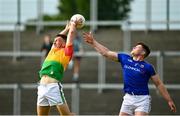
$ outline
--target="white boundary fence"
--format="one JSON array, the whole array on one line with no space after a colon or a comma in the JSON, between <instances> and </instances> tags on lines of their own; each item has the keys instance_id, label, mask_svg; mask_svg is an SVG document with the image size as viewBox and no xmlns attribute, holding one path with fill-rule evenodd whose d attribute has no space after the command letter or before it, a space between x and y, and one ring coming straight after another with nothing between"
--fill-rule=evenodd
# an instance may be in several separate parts
<instances>
[{"instance_id":1,"label":"white boundary fence","mask_svg":"<svg viewBox=\"0 0 180 116\"><path fill-rule=\"evenodd\" d=\"M72 108L72 111L78 114L79 114L79 97L80 89L97 89L99 93L101 93L103 89L122 89L124 85L120 84L107 84L105 80L106 80L106 63L104 57L103 57L99 54L96 52L84 52L86 53L81 54L83 53L75 54L76 55L86 57L97 57L98 59L98 83L96 84L78 84L80 85L74 84L63 84L64 88L67 89L71 89L72 91L71 96L72 94L72 100L71 104ZM18 115L20 115L21 109L21 89L34 89L38 86L35 84L0 84L0 89L9 89L14 90L13 97L14 102L13 105L13 114ZM156 57L157 60L156 61L157 72L158 72L160 76L162 81L163 81L163 60L164 56L180 56L180 52L169 51L165 52L156 51L151 53L150 57ZM40 52L18 52L19 57L20 56L37 57L41 57L42 59L42 53ZM17 54L16 52L0 52L0 57L12 56L12 57ZM165 86L169 89L180 89L180 85L178 84L166 84ZM149 85L150 90L151 89L155 89L153 85Z\"/></svg>"}]
</instances>

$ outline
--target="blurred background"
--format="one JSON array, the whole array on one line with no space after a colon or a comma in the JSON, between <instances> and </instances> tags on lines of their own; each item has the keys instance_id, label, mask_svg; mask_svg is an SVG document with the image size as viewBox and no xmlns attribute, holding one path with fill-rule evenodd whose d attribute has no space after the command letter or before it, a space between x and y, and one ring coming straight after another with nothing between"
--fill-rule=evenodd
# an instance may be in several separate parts
<instances>
[{"instance_id":1,"label":"blurred background","mask_svg":"<svg viewBox=\"0 0 180 116\"><path fill-rule=\"evenodd\" d=\"M147 61L154 65L161 78L175 102L177 109L177 113L171 113L167 103L156 90L154 86L151 82L149 83L150 93L152 96L152 109L149 115L176 115L180 114L180 91L180 77L180 45L180 1L178 0L0 0L0 86L0 115L36 115L36 102L37 92L38 72L44 59L44 54L41 49L42 49L43 39L46 34L50 35L52 40L55 35L61 31L72 15L78 13L83 15L86 19L86 24L84 28L78 30L80 38L82 36L82 32L91 30L95 35L96 39L111 50L119 52L129 52L134 44L139 41L144 42L150 46L152 52ZM77 114L82 115L117 115L121 106L123 95L123 91L122 70L120 64L112 61L106 60L82 41L83 49L83 53L80 54L76 53L75 56L80 56L82 57L80 65L79 78L79 83L78 85L72 81L73 73L73 68L69 67L65 73L62 83L63 83L65 96L71 110ZM55 106L50 113L55 115L58 114Z\"/></svg>"}]
</instances>

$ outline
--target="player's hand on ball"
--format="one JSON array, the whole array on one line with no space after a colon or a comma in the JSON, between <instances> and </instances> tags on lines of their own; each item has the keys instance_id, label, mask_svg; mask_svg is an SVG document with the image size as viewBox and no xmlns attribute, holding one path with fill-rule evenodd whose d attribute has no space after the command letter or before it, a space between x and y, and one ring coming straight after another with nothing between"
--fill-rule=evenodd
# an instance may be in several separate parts
<instances>
[{"instance_id":1,"label":"player's hand on ball","mask_svg":"<svg viewBox=\"0 0 180 116\"><path fill-rule=\"evenodd\" d=\"M85 23L85 19L84 16L83 16L80 14L76 14L72 16L70 20L72 22L76 24L76 28L82 28L83 27Z\"/></svg>"},{"instance_id":2,"label":"player's hand on ball","mask_svg":"<svg viewBox=\"0 0 180 116\"><path fill-rule=\"evenodd\" d=\"M88 43L89 44L93 45L94 41L94 38L92 32L85 33L84 31L83 35L84 41Z\"/></svg>"}]
</instances>

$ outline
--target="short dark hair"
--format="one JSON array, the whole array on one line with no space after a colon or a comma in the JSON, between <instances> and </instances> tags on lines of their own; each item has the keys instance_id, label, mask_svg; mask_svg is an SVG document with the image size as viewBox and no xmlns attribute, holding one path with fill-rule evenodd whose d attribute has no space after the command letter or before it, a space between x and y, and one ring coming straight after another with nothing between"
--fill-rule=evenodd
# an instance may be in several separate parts
<instances>
[{"instance_id":1,"label":"short dark hair","mask_svg":"<svg viewBox=\"0 0 180 116\"><path fill-rule=\"evenodd\" d=\"M151 52L149 47L144 43L143 42L140 42L136 43L136 46L139 45L141 45L145 51L145 53L144 57L146 58L150 53Z\"/></svg>"},{"instance_id":2,"label":"short dark hair","mask_svg":"<svg viewBox=\"0 0 180 116\"><path fill-rule=\"evenodd\" d=\"M63 34L57 34L56 37L61 37L66 43L67 37L67 36Z\"/></svg>"}]
</instances>

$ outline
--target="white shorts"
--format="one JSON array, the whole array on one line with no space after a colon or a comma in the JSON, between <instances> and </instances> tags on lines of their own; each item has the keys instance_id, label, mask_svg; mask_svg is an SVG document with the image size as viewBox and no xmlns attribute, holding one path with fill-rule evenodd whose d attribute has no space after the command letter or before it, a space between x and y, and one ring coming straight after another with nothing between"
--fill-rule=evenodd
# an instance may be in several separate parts
<instances>
[{"instance_id":1,"label":"white shorts","mask_svg":"<svg viewBox=\"0 0 180 116\"><path fill-rule=\"evenodd\" d=\"M126 95L122 98L124 99L121 107L120 112L122 112L132 115L135 113L133 112L142 112L149 113L151 109L151 96L149 95L136 95L124 94Z\"/></svg>"},{"instance_id":2,"label":"white shorts","mask_svg":"<svg viewBox=\"0 0 180 116\"><path fill-rule=\"evenodd\" d=\"M48 106L61 105L65 103L66 103L65 97L64 96L63 89L61 83L52 83L48 84L39 84L38 89L37 95L38 93L37 104L39 106Z\"/></svg>"}]
</instances>

